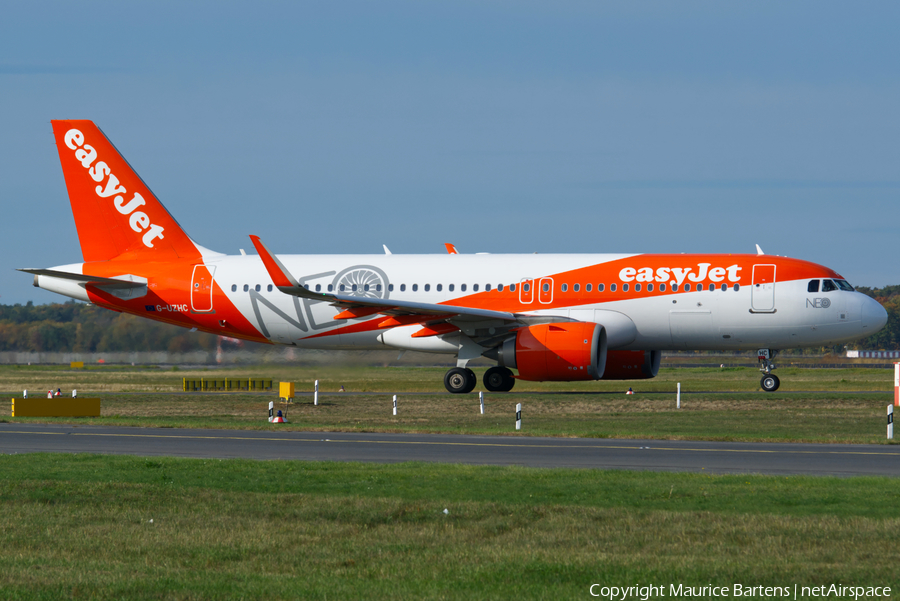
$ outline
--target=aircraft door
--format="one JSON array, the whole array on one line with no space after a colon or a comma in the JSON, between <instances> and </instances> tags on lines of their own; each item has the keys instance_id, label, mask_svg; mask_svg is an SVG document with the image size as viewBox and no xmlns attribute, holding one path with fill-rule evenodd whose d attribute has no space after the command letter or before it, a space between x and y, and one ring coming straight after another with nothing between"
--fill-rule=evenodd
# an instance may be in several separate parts
<instances>
[{"instance_id":1,"label":"aircraft door","mask_svg":"<svg viewBox=\"0 0 900 601\"><path fill-rule=\"evenodd\" d=\"M521 304L529 304L533 302L534 296L534 292L533 288L535 283L533 280L523 279L519 285L519 299Z\"/></svg>"},{"instance_id":2,"label":"aircraft door","mask_svg":"<svg viewBox=\"0 0 900 601\"><path fill-rule=\"evenodd\" d=\"M543 304L550 304L553 300L553 278L541 278L539 282L540 289L539 290L539 302Z\"/></svg>"},{"instance_id":3,"label":"aircraft door","mask_svg":"<svg viewBox=\"0 0 900 601\"><path fill-rule=\"evenodd\" d=\"M193 312L213 312L213 306L212 295L213 289L213 276L215 271L215 267L208 267L204 265L195 265L193 272L191 284L191 307Z\"/></svg>"},{"instance_id":4,"label":"aircraft door","mask_svg":"<svg viewBox=\"0 0 900 601\"><path fill-rule=\"evenodd\" d=\"M751 293L751 308L753 312L775 312L775 298L776 265L754 265L753 270Z\"/></svg>"}]
</instances>

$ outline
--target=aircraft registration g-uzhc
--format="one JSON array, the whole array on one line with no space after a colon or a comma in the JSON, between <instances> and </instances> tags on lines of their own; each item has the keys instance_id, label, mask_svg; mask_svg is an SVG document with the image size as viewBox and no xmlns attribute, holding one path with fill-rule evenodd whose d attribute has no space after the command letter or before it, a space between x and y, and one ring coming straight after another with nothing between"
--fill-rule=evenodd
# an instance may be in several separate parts
<instances>
[{"instance_id":1,"label":"aircraft registration g-uzhc","mask_svg":"<svg viewBox=\"0 0 900 601\"><path fill-rule=\"evenodd\" d=\"M224 255L200 246L188 236L93 121L55 120L52 124L84 261L46 269L26 269L37 287L114 310L229 337L315 349L401 349L447 354L457 359L443 380L448 392L472 392L478 379L467 363L482 356L497 362L482 377L488 391L510 391L516 381L568 381L653 378L659 370L662 350L758 350L763 389L774 392L779 385L771 360L779 349L839 344L872 335L885 325L888 314L878 302L858 292L834 270L804 260L758 254L460 254L448 243L446 254L414 255L383 254L365 255L276 255L257 236L250 236L258 255Z\"/></svg>"}]
</instances>

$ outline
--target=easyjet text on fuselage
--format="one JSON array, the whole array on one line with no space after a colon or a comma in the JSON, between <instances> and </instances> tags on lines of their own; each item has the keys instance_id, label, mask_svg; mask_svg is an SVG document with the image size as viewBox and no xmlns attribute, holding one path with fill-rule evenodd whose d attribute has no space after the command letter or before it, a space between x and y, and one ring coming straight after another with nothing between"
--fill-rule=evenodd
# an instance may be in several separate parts
<instances>
[{"instance_id":1,"label":"easyjet text on fuselage","mask_svg":"<svg viewBox=\"0 0 900 601\"><path fill-rule=\"evenodd\" d=\"M623 268L619 273L619 279L623 282L649 282L668 283L679 286L686 280L696 283L708 280L715 283L722 282L726 280L731 283L739 283L741 278L737 273L743 269L736 264L728 267L712 267L712 263L699 263L695 272L693 267L660 267L655 269L651 267L642 267L638 268L630 267Z\"/></svg>"}]
</instances>

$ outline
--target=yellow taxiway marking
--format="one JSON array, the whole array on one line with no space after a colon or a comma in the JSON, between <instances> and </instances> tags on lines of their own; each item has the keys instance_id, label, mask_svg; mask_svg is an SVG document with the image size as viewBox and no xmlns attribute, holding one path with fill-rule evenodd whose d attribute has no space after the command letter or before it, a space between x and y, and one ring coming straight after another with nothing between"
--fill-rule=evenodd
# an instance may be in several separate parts
<instances>
[{"instance_id":1,"label":"yellow taxiway marking","mask_svg":"<svg viewBox=\"0 0 900 601\"><path fill-rule=\"evenodd\" d=\"M900 452L860 451L792 450L759 449L706 448L651 446L573 444L569 445L549 444L517 444L493 442L489 443L441 441L364 440L356 440L325 438L303 438L224 436L213 436L166 434L93 433L87 432L38 432L3 430L0 433L19 434L66 435L75 436L114 437L214 440L260 441L283 442L328 442L370 444L423 445L448 446L559 449L603 449L712 452L746 453L832 455L871 455L900 456ZM801 443L770 443L774 444L803 444Z\"/></svg>"}]
</instances>

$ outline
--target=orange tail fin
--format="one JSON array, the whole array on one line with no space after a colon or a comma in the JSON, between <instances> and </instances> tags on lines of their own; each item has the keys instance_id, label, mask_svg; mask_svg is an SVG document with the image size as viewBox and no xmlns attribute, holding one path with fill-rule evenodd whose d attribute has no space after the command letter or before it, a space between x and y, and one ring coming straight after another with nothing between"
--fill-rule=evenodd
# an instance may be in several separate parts
<instances>
[{"instance_id":1,"label":"orange tail fin","mask_svg":"<svg viewBox=\"0 0 900 601\"><path fill-rule=\"evenodd\" d=\"M139 257L151 259L200 258L201 252L99 128L90 120L53 120L52 124L72 209L85 262L109 260L118 257Z\"/></svg>"}]
</instances>

